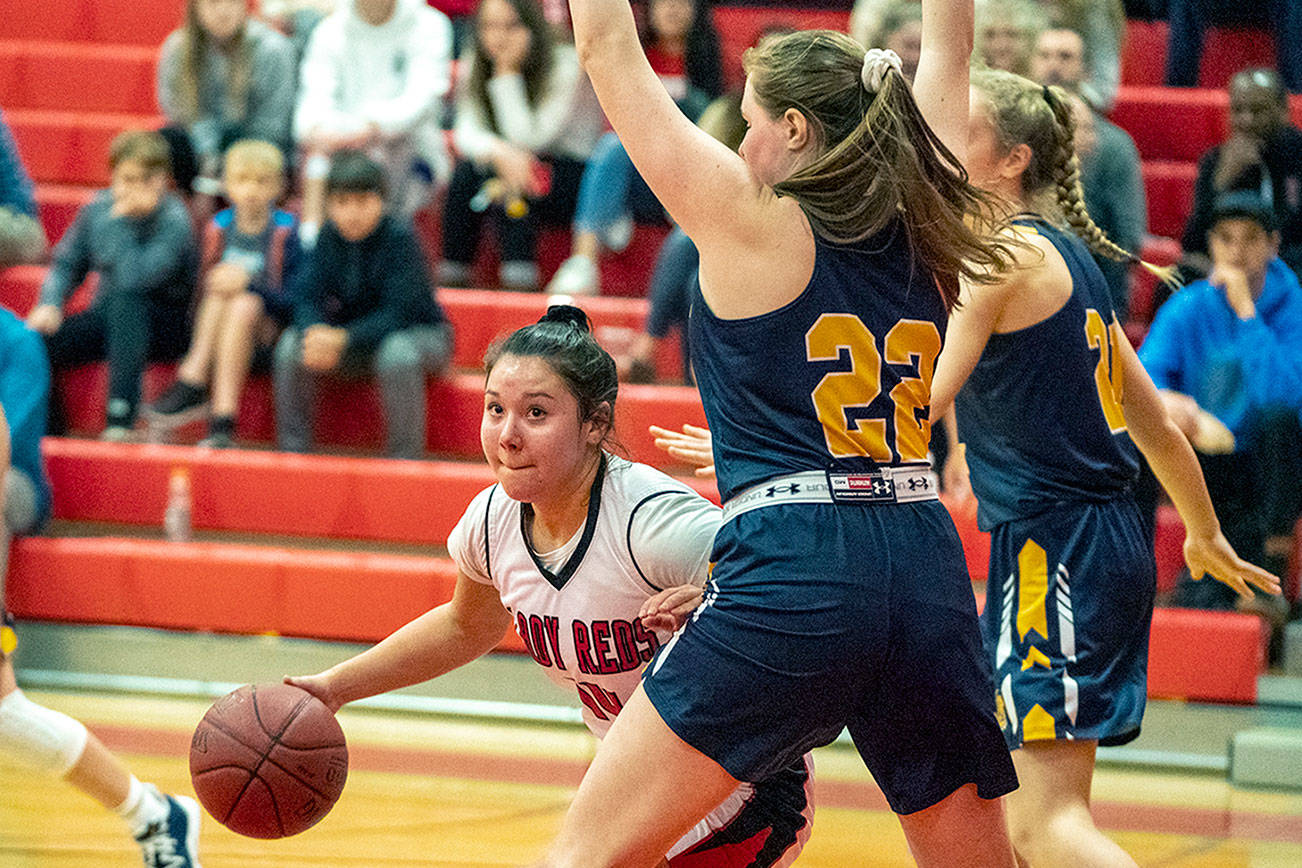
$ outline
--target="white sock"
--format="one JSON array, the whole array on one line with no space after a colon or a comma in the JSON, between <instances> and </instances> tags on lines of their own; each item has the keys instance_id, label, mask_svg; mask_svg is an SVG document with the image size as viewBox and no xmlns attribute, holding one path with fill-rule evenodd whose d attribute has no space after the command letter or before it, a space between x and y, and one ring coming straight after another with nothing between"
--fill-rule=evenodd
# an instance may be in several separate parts
<instances>
[{"instance_id":1,"label":"white sock","mask_svg":"<svg viewBox=\"0 0 1302 868\"><path fill-rule=\"evenodd\" d=\"M134 837L137 836L153 823L165 821L170 809L166 800L154 786L141 783L135 776L131 774L128 793L123 802L113 810L125 820Z\"/></svg>"}]
</instances>

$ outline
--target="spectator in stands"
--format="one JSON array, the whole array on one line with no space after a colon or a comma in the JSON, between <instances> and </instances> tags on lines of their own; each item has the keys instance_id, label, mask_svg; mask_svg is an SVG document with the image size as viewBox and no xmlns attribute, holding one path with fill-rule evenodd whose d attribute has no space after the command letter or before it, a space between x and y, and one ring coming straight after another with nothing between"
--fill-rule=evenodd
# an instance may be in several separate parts
<instances>
[{"instance_id":1,"label":"spectator in stands","mask_svg":"<svg viewBox=\"0 0 1302 868\"><path fill-rule=\"evenodd\" d=\"M1121 52L1126 32L1125 11L1120 0L1039 0L1047 15L1050 26L1057 30L1068 29L1080 35L1083 42L1083 67L1078 90L1092 107L1101 112L1108 112L1115 102L1120 83Z\"/></svg>"},{"instance_id":2,"label":"spectator in stands","mask_svg":"<svg viewBox=\"0 0 1302 868\"><path fill-rule=\"evenodd\" d=\"M1229 86L1229 106L1230 138L1205 152L1199 161L1192 208L1182 239L1187 272L1197 277L1206 274L1210 265L1207 255L1211 216L1216 199L1226 191L1255 190L1276 213L1276 224L1281 234L1280 256L1296 272L1302 269L1302 131L1289 122L1287 96L1278 73L1265 69L1249 69L1234 75Z\"/></svg>"},{"instance_id":3,"label":"spectator in stands","mask_svg":"<svg viewBox=\"0 0 1302 868\"><path fill-rule=\"evenodd\" d=\"M162 45L157 72L157 98L169 125L185 134L168 137L173 150L189 146L200 176L194 179L178 178L178 185L185 191L196 185L199 194L216 195L220 190L221 153L234 141L245 138L264 139L288 151L295 93L295 54L292 44L271 26L248 15L246 0L187 0L184 25L170 34Z\"/></svg>"},{"instance_id":4,"label":"spectator in stands","mask_svg":"<svg viewBox=\"0 0 1302 868\"><path fill-rule=\"evenodd\" d=\"M131 131L116 136L110 147L111 184L82 209L58 245L35 306L28 316L28 325L45 336L50 361L56 373L94 361L108 360L107 424L101 437L116 441L129 440L136 418L143 374L147 361L177 359L185 350L188 337L188 310L194 287L196 252L190 217L183 202L169 191L169 151L166 141L157 132ZM64 318L63 305L91 271L98 275L98 288L88 309ZM61 400L51 400L50 433L63 434L66 426Z\"/></svg>"},{"instance_id":5,"label":"spectator in stands","mask_svg":"<svg viewBox=\"0 0 1302 868\"><path fill-rule=\"evenodd\" d=\"M359 151L338 151L326 179L326 223L295 280L293 322L277 343L273 365L279 448L301 453L310 450L318 377L326 374L350 377L371 374L378 378L387 428L387 455L400 458L420 458L425 443L426 377L441 372L451 355L452 331L435 299L424 256L408 220L384 212L385 172L382 166Z\"/></svg>"},{"instance_id":6,"label":"spectator in stands","mask_svg":"<svg viewBox=\"0 0 1302 868\"><path fill-rule=\"evenodd\" d=\"M1227 539L1245 559L1276 571L1286 566L1287 538L1302 509L1302 427L1302 289L1295 274L1279 258L1278 213L1254 191L1235 191L1220 196L1208 215L1212 274L1175 294L1160 309L1138 354L1161 393L1168 412L1198 449L1207 484ZM1234 602L1234 592L1221 593L1214 582L1192 582L1185 575L1176 593L1179 604L1209 608L1230 608Z\"/></svg>"},{"instance_id":7,"label":"spectator in stands","mask_svg":"<svg viewBox=\"0 0 1302 868\"><path fill-rule=\"evenodd\" d=\"M887 19L896 14L899 7L906 6L918 6L920 11L920 0L855 0L849 19L848 33L867 48L874 47L883 47L883 35L887 28Z\"/></svg>"},{"instance_id":8,"label":"spectator in stands","mask_svg":"<svg viewBox=\"0 0 1302 868\"><path fill-rule=\"evenodd\" d=\"M1087 209L1097 224L1117 245L1127 250L1139 250L1147 230L1147 209L1139 155L1133 139L1123 130L1089 107L1084 97L1086 65L1085 40L1076 31L1063 27L1050 27L1039 34L1031 61L1031 79L1041 84L1061 86L1076 96L1077 149ZM1108 282L1114 307L1121 321L1125 321L1128 309L1130 265L1095 254L1095 258Z\"/></svg>"},{"instance_id":9,"label":"spectator in stands","mask_svg":"<svg viewBox=\"0 0 1302 868\"><path fill-rule=\"evenodd\" d=\"M209 413L208 436L201 444L223 449L232 445L239 399L251 366L268 366L272 347L291 318L292 305L285 287L292 283L299 250L295 219L274 207L283 187L284 157L274 145L266 141L244 140L231 145L224 160L224 190L233 207L218 213L206 228L203 240L201 276L202 297L198 307L191 346L178 367L176 380L145 413L151 429L161 432ZM211 382L211 409L208 402Z\"/></svg>"},{"instance_id":10,"label":"spectator in stands","mask_svg":"<svg viewBox=\"0 0 1302 868\"><path fill-rule=\"evenodd\" d=\"M406 217L425 204L438 181L446 176L447 156L440 125L441 108L451 82L451 26L446 16L419 0L339 0L338 8L313 30L299 74L300 90L293 123L296 139L305 156L302 217L305 239L312 239L322 219L324 180L331 155L340 150L364 150L386 168L390 210Z\"/></svg>"},{"instance_id":11,"label":"spectator in stands","mask_svg":"<svg viewBox=\"0 0 1302 868\"><path fill-rule=\"evenodd\" d=\"M977 0L975 7L975 57L991 69L1007 71L1022 75L1028 74L1031 54L1038 34L1048 23L1045 11L1032 0Z\"/></svg>"},{"instance_id":12,"label":"spectator in stands","mask_svg":"<svg viewBox=\"0 0 1302 868\"><path fill-rule=\"evenodd\" d=\"M609 131L599 141L583 173L574 218L571 256L563 263L547 287L548 293L591 295L599 291L598 257L603 248L619 253L628 245L635 222L662 225L668 220L661 204L634 167L618 136ZM642 38L647 58L686 117L696 121L711 99L719 96L723 88L718 34L710 21L708 4L703 0L649 0Z\"/></svg>"},{"instance_id":13,"label":"spectator in stands","mask_svg":"<svg viewBox=\"0 0 1302 868\"><path fill-rule=\"evenodd\" d=\"M307 43L313 30L324 18L336 10L336 0L260 0L258 7L260 17L269 22L288 36L295 48L296 59L301 59L306 50Z\"/></svg>"},{"instance_id":14,"label":"spectator in stands","mask_svg":"<svg viewBox=\"0 0 1302 868\"><path fill-rule=\"evenodd\" d=\"M897 0L885 9L881 22L881 26L865 47L887 49L895 52L901 59L903 75L912 83L921 54L922 21L921 4L913 0Z\"/></svg>"},{"instance_id":15,"label":"spectator in stands","mask_svg":"<svg viewBox=\"0 0 1302 868\"><path fill-rule=\"evenodd\" d=\"M196 868L200 813L194 799L162 795L153 784L142 784L83 724L65 715L31 702L17 685L12 656L18 641L4 603L9 551L12 535L38 532L49 517L51 498L40 450L51 378L41 339L8 310L0 309L0 511L4 514L0 527L0 755L40 772L60 777L122 818L141 849L145 865L154 868Z\"/></svg>"},{"instance_id":16,"label":"spectator in stands","mask_svg":"<svg viewBox=\"0 0 1302 868\"><path fill-rule=\"evenodd\" d=\"M1249 25L1274 30L1277 65L1288 90L1294 93L1302 93L1302 4L1294 0L1268 0L1246 3L1235 0L1167 0L1167 15L1169 23L1165 81L1169 87L1198 87L1205 32L1212 24Z\"/></svg>"},{"instance_id":17,"label":"spectator in stands","mask_svg":"<svg viewBox=\"0 0 1302 868\"><path fill-rule=\"evenodd\" d=\"M445 202L439 284L467 285L485 219L491 217L497 229L501 255L498 280L505 289L536 290L540 280L535 255L537 229L541 224L568 225L574 213L581 176L605 123L573 47L556 42L536 0L483 0L476 13L475 45L462 64L463 73L456 102L455 141L461 157L455 167Z\"/></svg>"},{"instance_id":18,"label":"spectator in stands","mask_svg":"<svg viewBox=\"0 0 1302 868\"><path fill-rule=\"evenodd\" d=\"M0 114L0 270L12 265L38 262L46 252L46 239L38 218L32 183L23 165L11 132Z\"/></svg>"}]
</instances>

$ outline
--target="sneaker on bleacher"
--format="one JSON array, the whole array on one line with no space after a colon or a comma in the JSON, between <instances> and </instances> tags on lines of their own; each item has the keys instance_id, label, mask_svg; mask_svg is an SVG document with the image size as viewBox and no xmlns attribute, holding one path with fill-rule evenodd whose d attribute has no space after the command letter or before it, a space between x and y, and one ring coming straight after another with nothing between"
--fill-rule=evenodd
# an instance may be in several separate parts
<instances>
[{"instance_id":1,"label":"sneaker on bleacher","mask_svg":"<svg viewBox=\"0 0 1302 868\"><path fill-rule=\"evenodd\" d=\"M208 410L206 389L177 380L147 409L146 413L150 426L175 427L204 417Z\"/></svg>"}]
</instances>

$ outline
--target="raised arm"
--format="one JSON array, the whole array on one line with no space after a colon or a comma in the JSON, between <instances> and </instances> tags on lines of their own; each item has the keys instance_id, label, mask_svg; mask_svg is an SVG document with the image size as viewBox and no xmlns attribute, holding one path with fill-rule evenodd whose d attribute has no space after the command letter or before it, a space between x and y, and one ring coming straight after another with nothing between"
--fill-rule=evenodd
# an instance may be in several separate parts
<instances>
[{"instance_id":1,"label":"raised arm","mask_svg":"<svg viewBox=\"0 0 1302 868\"><path fill-rule=\"evenodd\" d=\"M496 646L511 623L511 617L502 605L496 588L459 574L452 600L422 615L400 628L377 645L317 675L285 678L286 682L308 690L334 711L348 702L420 683L457 668L483 655Z\"/></svg>"},{"instance_id":2,"label":"raised arm","mask_svg":"<svg viewBox=\"0 0 1302 868\"><path fill-rule=\"evenodd\" d=\"M1001 283L977 286L964 282L960 291L960 303L950 316L943 350L938 360L932 384L930 402L930 417L934 424L951 412L956 396L976 365L1010 298L1016 295L1019 272L1011 272Z\"/></svg>"},{"instance_id":3,"label":"raised arm","mask_svg":"<svg viewBox=\"0 0 1302 868\"><path fill-rule=\"evenodd\" d=\"M627 0L570 0L576 48L602 107L632 161L675 221L700 245L714 234L738 226L738 207L747 197L754 199L757 189L740 157L694 126L675 105L647 60L638 39L632 12Z\"/></svg>"},{"instance_id":4,"label":"raised arm","mask_svg":"<svg viewBox=\"0 0 1302 868\"><path fill-rule=\"evenodd\" d=\"M966 159L966 150L969 103L969 65L974 42L974 0L922 0L922 27L921 52L913 89L916 101L925 119L941 140L962 164Z\"/></svg>"},{"instance_id":5,"label":"raised arm","mask_svg":"<svg viewBox=\"0 0 1302 868\"><path fill-rule=\"evenodd\" d=\"M1109 331L1120 352L1123 378L1122 407L1130 435L1151 466L1159 481L1171 497L1186 527L1185 558L1194 579L1200 579L1207 573L1234 589L1242 596L1251 597L1250 584L1270 593L1280 593L1279 579L1269 573L1239 558L1221 532L1197 459L1186 437L1168 417L1156 388L1115 319Z\"/></svg>"}]
</instances>

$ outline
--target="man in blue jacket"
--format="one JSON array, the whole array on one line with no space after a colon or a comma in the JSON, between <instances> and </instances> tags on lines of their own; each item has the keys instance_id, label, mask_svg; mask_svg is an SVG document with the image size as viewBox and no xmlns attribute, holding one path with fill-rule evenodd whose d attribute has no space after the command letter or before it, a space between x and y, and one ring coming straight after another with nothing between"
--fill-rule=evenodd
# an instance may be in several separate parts
<instances>
[{"instance_id":1,"label":"man in blue jacket","mask_svg":"<svg viewBox=\"0 0 1302 868\"><path fill-rule=\"evenodd\" d=\"M1205 477L1227 538L1245 558L1281 573L1286 561L1288 536L1302 509L1302 430L1302 289L1295 274L1278 256L1280 241L1275 211L1253 191L1222 194L1215 202L1208 239L1212 273L1172 296L1160 309L1139 354L1174 420L1199 449ZM1211 583L1182 581L1176 597L1184 604L1207 608L1231 608L1234 594L1221 594ZM1209 415L1229 430L1219 439Z\"/></svg>"}]
</instances>

